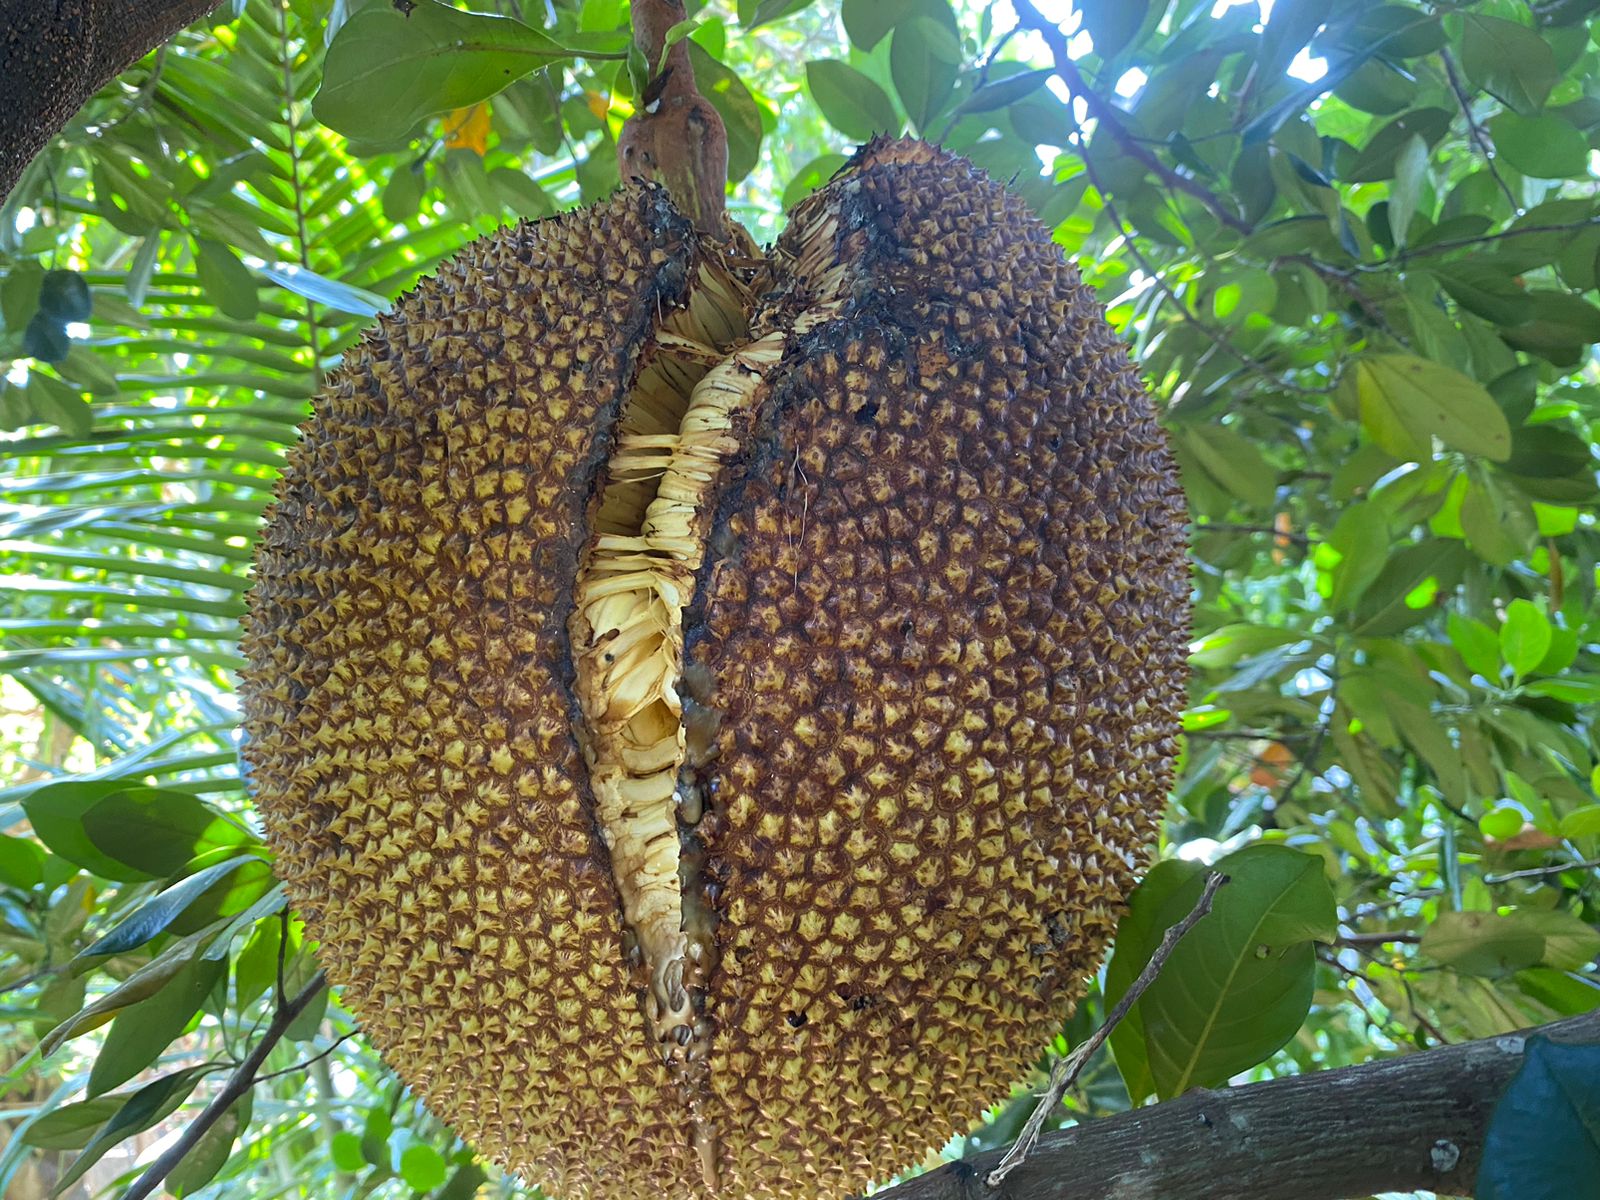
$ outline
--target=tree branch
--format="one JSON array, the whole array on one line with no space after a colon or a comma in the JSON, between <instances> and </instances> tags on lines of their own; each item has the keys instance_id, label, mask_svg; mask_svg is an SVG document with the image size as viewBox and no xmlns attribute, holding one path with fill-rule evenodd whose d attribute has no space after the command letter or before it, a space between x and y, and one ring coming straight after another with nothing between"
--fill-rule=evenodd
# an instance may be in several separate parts
<instances>
[{"instance_id":1,"label":"tree branch","mask_svg":"<svg viewBox=\"0 0 1600 1200\"><path fill-rule=\"evenodd\" d=\"M294 1021L318 996L328 986L325 974L320 971L291 999L278 1005L272 1020L251 1053L239 1064L224 1087L186 1129L180 1138L156 1159L122 1195L121 1200L142 1200L152 1194L198 1142L235 1102L252 1088L266 1059Z\"/></svg>"},{"instance_id":2,"label":"tree branch","mask_svg":"<svg viewBox=\"0 0 1600 1200\"><path fill-rule=\"evenodd\" d=\"M1511 1035L1442 1047L1352 1067L1216 1090L1197 1089L1171 1101L1044 1135L1036 1151L994 1190L983 1183L1005 1153L998 1150L938 1169L878 1194L878 1200L1128 1200L1134 1197L1216 1196L1221 1186L1230 1200L1339 1200L1382 1192L1425 1189L1452 1194L1472 1194L1487 1122L1503 1089L1521 1064L1525 1035ZM1600 1011L1528 1031L1566 1042L1600 1043Z\"/></svg>"},{"instance_id":3,"label":"tree branch","mask_svg":"<svg viewBox=\"0 0 1600 1200\"><path fill-rule=\"evenodd\" d=\"M1131 986L1092 1035L1053 1065L1048 1085L1017 1139L986 1179L989 1188L999 1188L1009 1174L1022 1165L1037 1146L1043 1125L1090 1060L1158 976L1182 938L1211 911L1216 892L1229 881L1229 876L1213 871L1207 877L1201 894L1189 913L1180 921L1166 930L1161 941Z\"/></svg>"},{"instance_id":4,"label":"tree branch","mask_svg":"<svg viewBox=\"0 0 1600 1200\"><path fill-rule=\"evenodd\" d=\"M217 0L0 0L0 110L7 114L0 137L0 200L9 194L30 161L105 83L159 44L215 7Z\"/></svg>"},{"instance_id":5,"label":"tree branch","mask_svg":"<svg viewBox=\"0 0 1600 1200\"><path fill-rule=\"evenodd\" d=\"M1180 174L1163 163L1130 132L1116 107L1091 89L1070 54L1067 40L1058 26L1043 16L1030 0L1013 0L1019 26L1039 32L1051 53L1055 72L1074 97L1082 99L1088 113L1125 153L1173 189L1184 192L1198 200L1226 226L1243 235L1254 233L1254 227L1197 180Z\"/></svg>"}]
</instances>

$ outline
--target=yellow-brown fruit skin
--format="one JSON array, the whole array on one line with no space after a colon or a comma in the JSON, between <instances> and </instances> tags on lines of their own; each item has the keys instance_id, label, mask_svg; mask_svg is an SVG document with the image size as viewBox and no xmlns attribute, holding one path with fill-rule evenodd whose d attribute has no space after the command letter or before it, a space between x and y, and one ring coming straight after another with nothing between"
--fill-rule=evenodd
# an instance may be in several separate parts
<instances>
[{"instance_id":1,"label":"yellow-brown fruit skin","mask_svg":"<svg viewBox=\"0 0 1600 1200\"><path fill-rule=\"evenodd\" d=\"M919 143L877 141L796 213L792 228L835 220L843 303L791 339L759 396L752 434L720 483L698 590L685 616L689 695L717 715L716 757L687 771L706 797L704 876L717 916L709 1087L700 1118L716 1132L720 1197L843 1197L912 1164L1006 1095L1052 1038L1093 972L1149 850L1168 786L1182 700L1188 595L1182 492L1139 380L1090 293L1022 204L959 159ZM646 976L625 966L620 905L578 750L565 619L612 420L653 319L678 299L704 249L653 189L477 242L409 297L346 359L294 453L261 550L246 643L247 758L283 875L343 998L402 1077L479 1149L559 1197L707 1197L682 1094L651 1048L639 1004ZM752 333L785 328L819 298L791 232L768 257Z\"/></svg>"},{"instance_id":2,"label":"yellow-brown fruit skin","mask_svg":"<svg viewBox=\"0 0 1600 1200\"><path fill-rule=\"evenodd\" d=\"M705 774L721 822L707 870L722 882L723 942L711 1084L726 1110L725 1165L728 1195L844 1195L918 1160L1007 1094L1055 1034L1094 970L1145 860L1169 785L1185 676L1188 594L1182 490L1136 372L1077 273L1019 200L957 159L919 144L878 143L810 204L838 206L849 305L792 349L776 376L746 478L719 515L733 552L708 568L701 609L688 622L689 657L711 681L702 701L722 712L719 754Z\"/></svg>"},{"instance_id":3,"label":"yellow-brown fruit skin","mask_svg":"<svg viewBox=\"0 0 1600 1200\"><path fill-rule=\"evenodd\" d=\"M621 939L618 897L590 811L584 765L573 731L565 625L589 501L632 365L661 305L677 300L695 253L688 226L653 188L562 219L509 229L472 244L385 316L334 373L290 458L260 547L244 642L245 754L278 867L334 985L389 1064L466 1138L560 1196L611 1193L603 1179L670 1181L680 1173L684 1144L673 1086L648 1045Z\"/></svg>"}]
</instances>

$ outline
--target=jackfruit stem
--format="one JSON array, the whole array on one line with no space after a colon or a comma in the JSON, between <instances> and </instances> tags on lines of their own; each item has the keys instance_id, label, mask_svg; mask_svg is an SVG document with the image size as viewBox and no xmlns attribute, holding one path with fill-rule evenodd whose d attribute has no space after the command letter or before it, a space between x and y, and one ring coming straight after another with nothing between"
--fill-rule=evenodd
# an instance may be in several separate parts
<instances>
[{"instance_id":1,"label":"jackfruit stem","mask_svg":"<svg viewBox=\"0 0 1600 1200\"><path fill-rule=\"evenodd\" d=\"M627 119L618 142L618 162L623 181L643 179L661 183L684 213L690 216L701 231L722 239L730 234L725 211L728 147L726 128L718 111L698 91L686 37L667 49L664 70L650 79L632 115ZM632 12L636 43L653 73L662 59L668 30L687 19L683 0L633 0Z\"/></svg>"}]
</instances>

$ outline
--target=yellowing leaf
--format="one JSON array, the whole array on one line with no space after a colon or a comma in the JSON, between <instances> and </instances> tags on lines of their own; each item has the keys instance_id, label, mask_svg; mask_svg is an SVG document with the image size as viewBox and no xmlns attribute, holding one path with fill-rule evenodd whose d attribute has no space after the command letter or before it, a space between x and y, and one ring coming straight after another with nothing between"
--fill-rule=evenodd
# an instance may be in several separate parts
<instances>
[{"instance_id":1,"label":"yellowing leaf","mask_svg":"<svg viewBox=\"0 0 1600 1200\"><path fill-rule=\"evenodd\" d=\"M447 136L444 144L447 149L470 149L481 157L487 152L487 141L491 125L490 105L486 102L480 102L467 107L453 110L444 118L444 127Z\"/></svg>"},{"instance_id":2,"label":"yellowing leaf","mask_svg":"<svg viewBox=\"0 0 1600 1200\"><path fill-rule=\"evenodd\" d=\"M1450 367L1407 354L1382 354L1365 357L1355 365L1354 385L1361 424L1377 444L1394 456L1421 462L1431 458L1431 438L1436 437L1456 449L1504 462L1511 450L1510 425L1491 395L1478 383Z\"/></svg>"}]
</instances>

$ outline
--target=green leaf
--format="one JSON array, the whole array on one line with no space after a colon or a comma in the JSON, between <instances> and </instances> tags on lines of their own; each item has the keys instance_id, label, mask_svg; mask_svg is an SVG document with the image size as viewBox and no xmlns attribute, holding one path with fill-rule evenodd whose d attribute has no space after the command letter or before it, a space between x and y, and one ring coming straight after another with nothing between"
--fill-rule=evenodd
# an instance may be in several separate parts
<instances>
[{"instance_id":1,"label":"green leaf","mask_svg":"<svg viewBox=\"0 0 1600 1200\"><path fill-rule=\"evenodd\" d=\"M1467 974L1490 976L1501 976L1539 963L1544 953L1544 938L1537 932L1504 915L1487 911L1443 912L1423 934L1419 950L1433 960Z\"/></svg>"},{"instance_id":2,"label":"green leaf","mask_svg":"<svg viewBox=\"0 0 1600 1200\"><path fill-rule=\"evenodd\" d=\"M26 393L26 401L30 414L30 423L53 424L69 435L81 436L89 432L93 424L92 410L80 389L72 386L44 370L34 369L29 372Z\"/></svg>"},{"instance_id":3,"label":"green leaf","mask_svg":"<svg viewBox=\"0 0 1600 1200\"><path fill-rule=\"evenodd\" d=\"M80 952L78 959L125 953L152 940L166 931L184 910L215 883L234 871L244 863L261 861L252 855L240 855L209 867L183 879L141 906L95 943Z\"/></svg>"},{"instance_id":4,"label":"green leaf","mask_svg":"<svg viewBox=\"0 0 1600 1200\"><path fill-rule=\"evenodd\" d=\"M124 881L144 880L157 877L150 872L133 867L107 854L93 843L84 829L82 819L85 813L107 796L129 789L124 781L67 780L42 787L21 802L35 833L52 852L102 878Z\"/></svg>"},{"instance_id":5,"label":"green leaf","mask_svg":"<svg viewBox=\"0 0 1600 1200\"><path fill-rule=\"evenodd\" d=\"M1390 189L1388 209L1389 226L1396 246L1406 246L1411 219L1415 215L1429 166L1429 154L1427 145L1420 135L1412 134L1403 145L1396 163L1394 180Z\"/></svg>"},{"instance_id":6,"label":"green leaf","mask_svg":"<svg viewBox=\"0 0 1600 1200\"><path fill-rule=\"evenodd\" d=\"M974 91L961 106L961 111L968 113L979 113L1007 107L1030 96L1046 84L1053 74L1048 68L1030 71L1023 71L1000 79L992 79Z\"/></svg>"},{"instance_id":7,"label":"green leaf","mask_svg":"<svg viewBox=\"0 0 1600 1200\"><path fill-rule=\"evenodd\" d=\"M39 1051L42 1057L49 1057L64 1042L102 1025L118 1013L156 994L195 958L209 936L209 931L201 931L174 942L163 950L157 957L135 971L111 992L99 997L54 1028L40 1042Z\"/></svg>"},{"instance_id":8,"label":"green leaf","mask_svg":"<svg viewBox=\"0 0 1600 1200\"><path fill-rule=\"evenodd\" d=\"M1399 164L1399 153L1412 136L1420 136L1430 148L1448 133L1455 115L1451 110L1439 108L1421 108L1400 114L1377 132L1348 164L1344 165L1337 173L1340 180L1349 183L1378 181L1391 178Z\"/></svg>"},{"instance_id":9,"label":"green leaf","mask_svg":"<svg viewBox=\"0 0 1600 1200\"><path fill-rule=\"evenodd\" d=\"M1525 823L1525 817L1520 809L1512 806L1503 806L1483 815L1478 822L1480 832L1487 838L1499 841L1507 841L1521 832Z\"/></svg>"},{"instance_id":10,"label":"green leaf","mask_svg":"<svg viewBox=\"0 0 1600 1200\"><path fill-rule=\"evenodd\" d=\"M1526 1041L1522 1065L1496 1105L1487 1130L1475 1192L1479 1200L1596 1200L1600 1195L1600 1045L1561 1044L1535 1034Z\"/></svg>"},{"instance_id":11,"label":"green leaf","mask_svg":"<svg viewBox=\"0 0 1600 1200\"><path fill-rule=\"evenodd\" d=\"M200 1138L168 1176L165 1182L166 1190L176 1198L190 1195L210 1182L226 1163L239 1136L248 1126L252 1115L253 1091L247 1091L224 1112Z\"/></svg>"},{"instance_id":12,"label":"green leaf","mask_svg":"<svg viewBox=\"0 0 1600 1200\"><path fill-rule=\"evenodd\" d=\"M1168 859L1154 865L1131 895L1128 909L1117 926L1114 950L1106 968L1105 999L1112 1006L1130 989L1158 945L1166 929L1188 911L1169 919L1166 915L1176 894L1189 895L1191 907L1203 884L1204 866L1194 861ZM1136 1003L1110 1035L1110 1047L1131 1100L1136 1104L1154 1093L1157 1087L1150 1070L1142 1008Z\"/></svg>"},{"instance_id":13,"label":"green leaf","mask_svg":"<svg viewBox=\"0 0 1600 1200\"><path fill-rule=\"evenodd\" d=\"M1484 387L1452 368L1407 354L1366 355L1355 364L1354 385L1362 425L1377 444L1398 458L1426 462L1432 457L1431 438L1435 436L1454 448L1500 461L1508 456L1511 446L1510 429L1502 411Z\"/></svg>"},{"instance_id":14,"label":"green leaf","mask_svg":"<svg viewBox=\"0 0 1600 1200\"><path fill-rule=\"evenodd\" d=\"M431 1190L444 1184L447 1173L447 1165L442 1155L433 1147L424 1143L413 1143L402 1153L400 1161L400 1172L407 1185L419 1192Z\"/></svg>"},{"instance_id":15,"label":"green leaf","mask_svg":"<svg viewBox=\"0 0 1600 1200\"><path fill-rule=\"evenodd\" d=\"M63 1194L116 1144L158 1123L181 1105L204 1075L218 1068L202 1065L164 1076L130 1094L107 1122L94 1136L64 1174L57 1180L52 1195Z\"/></svg>"},{"instance_id":16,"label":"green leaf","mask_svg":"<svg viewBox=\"0 0 1600 1200\"><path fill-rule=\"evenodd\" d=\"M38 262L26 261L14 265L4 277L0 277L0 315L5 327L13 331L25 328L39 309L39 303L45 270Z\"/></svg>"},{"instance_id":17,"label":"green leaf","mask_svg":"<svg viewBox=\"0 0 1600 1200\"><path fill-rule=\"evenodd\" d=\"M848 64L833 60L814 60L806 64L807 87L823 115L836 129L856 141L867 141L876 133L898 134L901 123L887 94L872 80Z\"/></svg>"},{"instance_id":18,"label":"green leaf","mask_svg":"<svg viewBox=\"0 0 1600 1200\"><path fill-rule=\"evenodd\" d=\"M1091 35L1094 52L1107 61L1115 58L1133 39L1143 24L1149 8L1149 0L1081 0L1080 9L1083 16L1083 27Z\"/></svg>"},{"instance_id":19,"label":"green leaf","mask_svg":"<svg viewBox=\"0 0 1600 1200\"><path fill-rule=\"evenodd\" d=\"M1581 971L1591 964L1600 953L1600 931L1573 914L1559 909L1520 908L1509 914L1509 918L1523 928L1539 934L1543 941L1542 965L1557 969Z\"/></svg>"},{"instance_id":20,"label":"green leaf","mask_svg":"<svg viewBox=\"0 0 1600 1200\"><path fill-rule=\"evenodd\" d=\"M843 0L841 14L849 39L853 45L864 51L870 51L900 22L913 16L921 10L921 0Z\"/></svg>"},{"instance_id":21,"label":"green leaf","mask_svg":"<svg viewBox=\"0 0 1600 1200\"><path fill-rule=\"evenodd\" d=\"M1549 649L1553 633L1551 625L1545 614L1530 601L1519 598L1509 603L1499 635L1500 652L1515 675L1520 678L1538 666Z\"/></svg>"},{"instance_id":22,"label":"green leaf","mask_svg":"<svg viewBox=\"0 0 1600 1200\"><path fill-rule=\"evenodd\" d=\"M196 274L210 301L232 318L243 321L252 320L259 310L256 276L229 247L219 242L202 239L195 243Z\"/></svg>"},{"instance_id":23,"label":"green leaf","mask_svg":"<svg viewBox=\"0 0 1600 1200\"><path fill-rule=\"evenodd\" d=\"M119 1086L156 1061L189 1023L226 969L226 961L202 959L191 960L153 995L118 1012L91 1069L86 1095L91 1099Z\"/></svg>"},{"instance_id":24,"label":"green leaf","mask_svg":"<svg viewBox=\"0 0 1600 1200\"><path fill-rule=\"evenodd\" d=\"M22 1132L21 1139L25 1144L48 1150L80 1149L90 1141L96 1131L120 1109L126 1100L127 1096L103 1096L95 1099L67 1105L43 1114Z\"/></svg>"},{"instance_id":25,"label":"green leaf","mask_svg":"<svg viewBox=\"0 0 1600 1200\"><path fill-rule=\"evenodd\" d=\"M8 836L0 836L0 883L27 891L44 881L44 868L47 856L43 847L30 839Z\"/></svg>"},{"instance_id":26,"label":"green leaf","mask_svg":"<svg viewBox=\"0 0 1600 1200\"><path fill-rule=\"evenodd\" d=\"M891 39L890 64L894 86L914 130L922 134L944 107L953 90L962 57L959 39L947 26L934 18L919 16L896 26Z\"/></svg>"},{"instance_id":27,"label":"green leaf","mask_svg":"<svg viewBox=\"0 0 1600 1200\"><path fill-rule=\"evenodd\" d=\"M1462 67L1470 78L1518 113L1533 113L1541 108L1561 74L1551 47L1536 31L1516 22L1470 12L1463 15Z\"/></svg>"},{"instance_id":28,"label":"green leaf","mask_svg":"<svg viewBox=\"0 0 1600 1200\"><path fill-rule=\"evenodd\" d=\"M1185 429L1181 435L1183 447L1218 484L1249 507L1258 511L1270 511L1276 496L1277 476L1254 443L1233 427L1212 424Z\"/></svg>"},{"instance_id":29,"label":"green leaf","mask_svg":"<svg viewBox=\"0 0 1600 1200\"><path fill-rule=\"evenodd\" d=\"M1255 845L1227 856L1215 865L1232 880L1216 897L1212 912L1185 937L1139 1003L1146 1051L1157 1094L1165 1099L1197 1086L1211 1086L1265 1059L1294 1036L1312 1003L1314 965L1313 940L1332 940L1337 926L1333 894L1320 859L1277 845ZM1117 950L1131 955L1133 976L1148 960L1163 930L1183 918L1197 899L1203 881L1198 872L1168 896L1151 928L1156 941Z\"/></svg>"},{"instance_id":30,"label":"green leaf","mask_svg":"<svg viewBox=\"0 0 1600 1200\"><path fill-rule=\"evenodd\" d=\"M702 94L722 116L728 137L728 176L730 182L737 183L753 171L759 163L763 129L760 111L753 96L735 71L715 59L694 41L689 42L689 54L697 86Z\"/></svg>"},{"instance_id":31,"label":"green leaf","mask_svg":"<svg viewBox=\"0 0 1600 1200\"><path fill-rule=\"evenodd\" d=\"M1314 557L1317 566L1327 572L1329 583L1326 594L1330 607L1341 611L1351 609L1383 570L1391 547L1388 519L1382 506L1373 501L1350 505L1340 516L1325 543L1317 547Z\"/></svg>"},{"instance_id":32,"label":"green leaf","mask_svg":"<svg viewBox=\"0 0 1600 1200\"><path fill-rule=\"evenodd\" d=\"M351 139L381 143L404 138L427 118L487 100L516 80L551 61L569 57L571 52L534 28L511 18L464 11L429 0L418 0L406 15L387 3L371 5L354 14L337 32L324 60L322 84L312 105L315 118Z\"/></svg>"},{"instance_id":33,"label":"green leaf","mask_svg":"<svg viewBox=\"0 0 1600 1200\"><path fill-rule=\"evenodd\" d=\"M369 1165L362 1151L362 1139L356 1134L345 1129L334 1135L331 1143L330 1152L335 1165L343 1172L353 1173L363 1170Z\"/></svg>"},{"instance_id":34,"label":"green leaf","mask_svg":"<svg viewBox=\"0 0 1600 1200\"><path fill-rule=\"evenodd\" d=\"M813 159L794 173L784 191L782 201L785 210L791 209L808 195L826 184L849 160L844 154L828 153Z\"/></svg>"},{"instance_id":35,"label":"green leaf","mask_svg":"<svg viewBox=\"0 0 1600 1200\"><path fill-rule=\"evenodd\" d=\"M153 877L172 875L198 856L222 849L232 850L258 844L252 836L189 793L155 788L134 787L120 789L96 800L82 812L81 820L86 837L105 855Z\"/></svg>"},{"instance_id":36,"label":"green leaf","mask_svg":"<svg viewBox=\"0 0 1600 1200\"><path fill-rule=\"evenodd\" d=\"M1447 617L1447 629L1450 639L1469 669L1491 681L1499 678L1501 667L1499 635L1487 625L1471 617L1453 612Z\"/></svg>"},{"instance_id":37,"label":"green leaf","mask_svg":"<svg viewBox=\"0 0 1600 1200\"><path fill-rule=\"evenodd\" d=\"M760 0L752 5L749 0L740 0L740 20L747 30L752 30L762 25L782 19L809 6L815 0ZM748 5L751 9L748 19L743 13Z\"/></svg>"},{"instance_id":38,"label":"green leaf","mask_svg":"<svg viewBox=\"0 0 1600 1200\"><path fill-rule=\"evenodd\" d=\"M1488 130L1499 156L1519 171L1536 178L1559 179L1586 175L1589 149L1587 136L1562 118L1549 114L1526 116L1513 112L1502 112L1488 121Z\"/></svg>"},{"instance_id":39,"label":"green leaf","mask_svg":"<svg viewBox=\"0 0 1600 1200\"><path fill-rule=\"evenodd\" d=\"M1563 838L1576 839L1600 837L1600 804L1590 804L1568 813L1561 820L1559 832Z\"/></svg>"}]
</instances>

